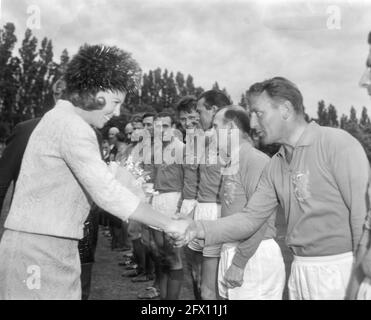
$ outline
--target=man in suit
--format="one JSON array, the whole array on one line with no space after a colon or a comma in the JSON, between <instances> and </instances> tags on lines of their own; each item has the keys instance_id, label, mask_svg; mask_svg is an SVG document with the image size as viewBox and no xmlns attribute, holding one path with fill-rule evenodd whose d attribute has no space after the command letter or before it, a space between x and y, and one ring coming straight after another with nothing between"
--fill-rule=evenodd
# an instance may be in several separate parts
<instances>
[{"instance_id":1,"label":"man in suit","mask_svg":"<svg viewBox=\"0 0 371 320\"><path fill-rule=\"evenodd\" d=\"M8 140L7 139L6 147L0 160L0 210L3 206L4 200L6 196L8 189L12 182L16 182L20 170L21 162L27 143L32 132L40 120L40 118L36 118L20 123L16 125L12 134Z\"/></svg>"}]
</instances>

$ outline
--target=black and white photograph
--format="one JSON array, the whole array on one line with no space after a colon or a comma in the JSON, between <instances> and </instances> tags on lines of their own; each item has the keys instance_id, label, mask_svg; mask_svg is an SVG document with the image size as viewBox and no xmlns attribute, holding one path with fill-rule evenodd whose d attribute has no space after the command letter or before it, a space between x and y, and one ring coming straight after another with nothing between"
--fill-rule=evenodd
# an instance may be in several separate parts
<instances>
[{"instance_id":1,"label":"black and white photograph","mask_svg":"<svg viewBox=\"0 0 371 320\"><path fill-rule=\"evenodd\" d=\"M179 314L227 319L229 302L236 300L371 300L371 43L371 0L67 0L0 0L0 300L122 300L141 301L146 307L135 309L138 315L174 318ZM177 301L187 307L165 307L168 300Z\"/></svg>"}]
</instances>

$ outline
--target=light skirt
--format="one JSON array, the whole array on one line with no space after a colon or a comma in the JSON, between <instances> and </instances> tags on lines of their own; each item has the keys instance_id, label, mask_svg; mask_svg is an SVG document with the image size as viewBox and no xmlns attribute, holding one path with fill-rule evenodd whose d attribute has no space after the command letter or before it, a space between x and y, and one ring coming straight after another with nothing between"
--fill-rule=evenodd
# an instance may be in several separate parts
<instances>
[{"instance_id":1,"label":"light skirt","mask_svg":"<svg viewBox=\"0 0 371 320\"><path fill-rule=\"evenodd\" d=\"M9 230L5 230L0 245L0 300L81 300L81 289L80 276L81 272L80 259L78 249L78 241L74 240L26 233Z\"/></svg>"}]
</instances>

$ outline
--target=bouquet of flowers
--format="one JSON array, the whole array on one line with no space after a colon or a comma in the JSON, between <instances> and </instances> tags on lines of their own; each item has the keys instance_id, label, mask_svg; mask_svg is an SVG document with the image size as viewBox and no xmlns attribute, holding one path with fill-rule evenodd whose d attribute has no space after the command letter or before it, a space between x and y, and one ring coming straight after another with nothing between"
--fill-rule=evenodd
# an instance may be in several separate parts
<instances>
[{"instance_id":1,"label":"bouquet of flowers","mask_svg":"<svg viewBox=\"0 0 371 320\"><path fill-rule=\"evenodd\" d=\"M130 155L126 161L118 162L110 162L109 165L110 170L118 181L141 199L142 201L149 202L151 197L154 193L153 184L148 182L151 180L149 173L143 169L140 162L135 162Z\"/></svg>"},{"instance_id":2,"label":"bouquet of flowers","mask_svg":"<svg viewBox=\"0 0 371 320\"><path fill-rule=\"evenodd\" d=\"M151 178L150 177L148 172L144 171L144 170L139 162L134 162L132 156L129 156L127 160L124 162L123 166L134 176L136 185L141 186L141 187L145 184L149 182Z\"/></svg>"}]
</instances>

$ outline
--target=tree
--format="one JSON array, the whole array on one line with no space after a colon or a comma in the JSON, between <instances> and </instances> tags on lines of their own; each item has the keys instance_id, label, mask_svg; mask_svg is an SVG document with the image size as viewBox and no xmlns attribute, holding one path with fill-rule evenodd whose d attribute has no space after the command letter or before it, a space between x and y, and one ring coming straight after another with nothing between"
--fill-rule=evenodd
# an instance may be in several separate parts
<instances>
[{"instance_id":1,"label":"tree","mask_svg":"<svg viewBox=\"0 0 371 320\"><path fill-rule=\"evenodd\" d=\"M317 113L318 117L318 121L319 125L326 126L329 124L328 118L328 114L327 109L323 100L320 100L318 104L318 109Z\"/></svg>"},{"instance_id":2,"label":"tree","mask_svg":"<svg viewBox=\"0 0 371 320\"><path fill-rule=\"evenodd\" d=\"M53 80L57 71L53 64L53 48L51 40L44 38L41 44L41 48L39 51L39 59L37 62L37 73L35 76L34 90L33 91L35 105L34 103L33 116L36 117L40 117L53 106L54 102L52 87Z\"/></svg>"},{"instance_id":3,"label":"tree","mask_svg":"<svg viewBox=\"0 0 371 320\"><path fill-rule=\"evenodd\" d=\"M349 121L345 124L344 129L345 130L357 139L361 144L365 150L367 156L370 162L371 160L371 129L369 126L367 129L363 129L357 122L353 120L354 121Z\"/></svg>"},{"instance_id":4,"label":"tree","mask_svg":"<svg viewBox=\"0 0 371 320\"><path fill-rule=\"evenodd\" d=\"M341 129L345 129L346 126L348 122L349 121L347 116L343 114L341 117L340 122L340 127Z\"/></svg>"},{"instance_id":5,"label":"tree","mask_svg":"<svg viewBox=\"0 0 371 320\"><path fill-rule=\"evenodd\" d=\"M12 52L17 39L15 35L15 26L11 23L7 23L4 27L4 29L0 29L0 120L2 128L7 128L0 131L0 139L4 140L7 134L12 115L13 115L16 103L16 95L19 85L20 68L19 70L20 59L12 57Z\"/></svg>"},{"instance_id":6,"label":"tree","mask_svg":"<svg viewBox=\"0 0 371 320\"><path fill-rule=\"evenodd\" d=\"M205 90L201 87L196 87L194 92L194 96L197 97L199 97L204 91Z\"/></svg>"},{"instance_id":7,"label":"tree","mask_svg":"<svg viewBox=\"0 0 371 320\"><path fill-rule=\"evenodd\" d=\"M195 95L195 87L193 81L193 77L190 75L189 74L186 80L186 85L187 95Z\"/></svg>"},{"instance_id":8,"label":"tree","mask_svg":"<svg viewBox=\"0 0 371 320\"><path fill-rule=\"evenodd\" d=\"M219 85L218 82L215 82L212 87L212 90L220 91Z\"/></svg>"},{"instance_id":9,"label":"tree","mask_svg":"<svg viewBox=\"0 0 371 320\"><path fill-rule=\"evenodd\" d=\"M124 105L124 108L123 108L121 113L129 113L132 115L138 113L157 112L156 110L153 106L146 104L141 103L143 104L138 104L132 105L134 104L128 105Z\"/></svg>"},{"instance_id":10,"label":"tree","mask_svg":"<svg viewBox=\"0 0 371 320\"><path fill-rule=\"evenodd\" d=\"M177 92L179 96L183 96L187 95L187 90L185 86L185 81L184 76L181 72L177 72L175 79L176 82Z\"/></svg>"},{"instance_id":11,"label":"tree","mask_svg":"<svg viewBox=\"0 0 371 320\"><path fill-rule=\"evenodd\" d=\"M239 105L243 107L244 109L248 111L248 102L244 93L243 95L242 93L241 97L241 101L240 99Z\"/></svg>"},{"instance_id":12,"label":"tree","mask_svg":"<svg viewBox=\"0 0 371 320\"><path fill-rule=\"evenodd\" d=\"M149 75L145 74L143 76L142 82L140 102L145 103L151 102L150 101L150 95L151 97L150 88L151 84L150 82Z\"/></svg>"},{"instance_id":13,"label":"tree","mask_svg":"<svg viewBox=\"0 0 371 320\"><path fill-rule=\"evenodd\" d=\"M339 125L337 113L336 109L331 103L328 108L327 113L328 126L335 127L339 127Z\"/></svg>"},{"instance_id":14,"label":"tree","mask_svg":"<svg viewBox=\"0 0 371 320\"><path fill-rule=\"evenodd\" d=\"M350 110L350 115L349 122L353 122L357 124L358 122L358 121L356 113L356 109L352 106Z\"/></svg>"},{"instance_id":15,"label":"tree","mask_svg":"<svg viewBox=\"0 0 371 320\"><path fill-rule=\"evenodd\" d=\"M233 101L231 97L227 91L226 88L223 88L222 91L223 94L224 92L224 95L228 98L232 105L233 103Z\"/></svg>"},{"instance_id":16,"label":"tree","mask_svg":"<svg viewBox=\"0 0 371 320\"><path fill-rule=\"evenodd\" d=\"M167 100L168 106L174 106L177 100L178 96L173 72L171 72L168 78L166 86L167 87L168 95L168 102Z\"/></svg>"},{"instance_id":17,"label":"tree","mask_svg":"<svg viewBox=\"0 0 371 320\"><path fill-rule=\"evenodd\" d=\"M166 69L163 72L159 67L155 70L149 70L148 73L144 73L142 79L141 91L139 99L129 99L128 104L124 107L131 112L138 112L144 108L148 109L149 106L159 113L164 109L170 109L174 110L175 105L180 98L186 95L192 95L199 96L204 90L200 87L195 87L192 76L188 75L186 79L181 72L177 72L174 78L174 73Z\"/></svg>"},{"instance_id":18,"label":"tree","mask_svg":"<svg viewBox=\"0 0 371 320\"><path fill-rule=\"evenodd\" d=\"M367 111L366 107L363 107L361 115L360 124L361 126L365 127L370 125L370 121Z\"/></svg>"},{"instance_id":19,"label":"tree","mask_svg":"<svg viewBox=\"0 0 371 320\"><path fill-rule=\"evenodd\" d=\"M36 37L32 36L32 33L30 29L27 29L25 33L25 37L19 50L20 55L21 59L21 67L22 71L19 92L18 91L19 98L18 107L16 111L24 119L19 119L21 120L33 118L35 115L33 111L36 104L35 98L37 99L34 89L35 89L35 78L38 72L39 67L40 67L36 60L37 54L37 41Z\"/></svg>"},{"instance_id":20,"label":"tree","mask_svg":"<svg viewBox=\"0 0 371 320\"><path fill-rule=\"evenodd\" d=\"M54 74L53 83L55 83L64 73L66 71L67 65L70 59L68 52L66 49L64 49L60 57L60 62L59 64L55 63L53 65L53 69L55 69Z\"/></svg>"},{"instance_id":21,"label":"tree","mask_svg":"<svg viewBox=\"0 0 371 320\"><path fill-rule=\"evenodd\" d=\"M3 129L1 130L0 139L4 140L8 134L7 128L12 129L16 123L35 117L41 116L54 105L54 101L52 87L55 82L65 71L69 58L67 50L62 51L60 64L54 61L53 47L51 39L44 38L40 44L40 48L38 48L38 40L32 34L31 30L27 28L19 50L19 56L12 56L15 44L17 40L15 33L15 26L8 22L0 32L0 125Z\"/></svg>"},{"instance_id":22,"label":"tree","mask_svg":"<svg viewBox=\"0 0 371 320\"><path fill-rule=\"evenodd\" d=\"M7 66L9 59L11 58L13 49L17 39L15 35L15 28L14 24L10 23L8 23L4 26L4 30L0 30L0 77L2 77L3 73Z\"/></svg>"},{"instance_id":23,"label":"tree","mask_svg":"<svg viewBox=\"0 0 371 320\"><path fill-rule=\"evenodd\" d=\"M169 74L167 69L166 68L164 74L163 72L162 81L162 85L160 91L161 100L161 104L163 108L167 108L172 107L175 103L177 96L176 84L175 84L173 72Z\"/></svg>"}]
</instances>

